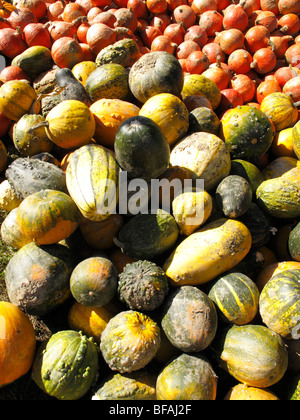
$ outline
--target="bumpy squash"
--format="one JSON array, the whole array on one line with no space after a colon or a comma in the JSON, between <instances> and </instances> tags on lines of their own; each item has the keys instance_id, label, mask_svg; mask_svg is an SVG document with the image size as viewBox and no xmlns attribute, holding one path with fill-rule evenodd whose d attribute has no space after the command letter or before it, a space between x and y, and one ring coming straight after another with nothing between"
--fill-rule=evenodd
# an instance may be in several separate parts
<instances>
[{"instance_id":1,"label":"bumpy squash","mask_svg":"<svg viewBox=\"0 0 300 420\"><path fill-rule=\"evenodd\" d=\"M23 70L31 79L33 81L38 75L51 69L54 63L51 55L51 51L47 48L43 46L33 46L28 48L22 53L13 58L11 65L17 66Z\"/></svg>"},{"instance_id":2,"label":"bumpy squash","mask_svg":"<svg viewBox=\"0 0 300 420\"><path fill-rule=\"evenodd\" d=\"M43 190L27 197L23 200L18 209L17 220L19 226L22 233L36 243L42 245L57 243L62 240L67 238L75 231L78 226L79 217L79 213L77 208L70 196L62 192L53 190Z\"/></svg>"},{"instance_id":3,"label":"bumpy squash","mask_svg":"<svg viewBox=\"0 0 300 420\"><path fill-rule=\"evenodd\" d=\"M224 400L233 401L278 401L279 399L274 393L267 389L262 389L248 386L244 384L239 384L230 389L226 396Z\"/></svg>"},{"instance_id":4,"label":"bumpy squash","mask_svg":"<svg viewBox=\"0 0 300 420\"><path fill-rule=\"evenodd\" d=\"M66 171L66 182L68 190L70 194L83 216L94 221L99 221L107 219L111 214L115 212L118 198L119 178L119 167L112 153L100 145L90 144L77 149L72 155Z\"/></svg>"},{"instance_id":5,"label":"bumpy squash","mask_svg":"<svg viewBox=\"0 0 300 420\"><path fill-rule=\"evenodd\" d=\"M210 345L214 338L217 330L218 320L216 309L212 300L203 292L193 286L182 286L171 293L163 307L163 314L161 324L164 331L171 344L182 351L188 353L201 351L205 349Z\"/></svg>"},{"instance_id":6,"label":"bumpy squash","mask_svg":"<svg viewBox=\"0 0 300 420\"><path fill-rule=\"evenodd\" d=\"M124 38L102 49L98 54L95 61L96 65L99 66L106 64L112 63L119 64L125 67L131 67L134 63L140 57L139 48L137 44L133 39L129 38Z\"/></svg>"},{"instance_id":7,"label":"bumpy squash","mask_svg":"<svg viewBox=\"0 0 300 420\"><path fill-rule=\"evenodd\" d=\"M279 335L264 326L258 325L249 325L240 326L233 326L218 336L218 340L214 340L213 347L220 361L222 367L228 371L235 379L251 387L263 388L267 388L273 385L282 379L287 369L288 363L288 354L283 341Z\"/></svg>"},{"instance_id":8,"label":"bumpy squash","mask_svg":"<svg viewBox=\"0 0 300 420\"><path fill-rule=\"evenodd\" d=\"M48 341L41 345L38 351L33 365L32 374L32 378L39 388L51 396L61 400L76 400L84 396L88 391L95 380L98 369L98 356L96 344L80 333L75 331L67 330L55 333Z\"/></svg>"},{"instance_id":9,"label":"bumpy squash","mask_svg":"<svg viewBox=\"0 0 300 420\"><path fill-rule=\"evenodd\" d=\"M189 126L189 113L183 101L173 94L167 93L160 93L162 94L154 95L145 102L140 110L139 115L150 118L151 119L158 124L170 145L174 144L187 133Z\"/></svg>"},{"instance_id":10,"label":"bumpy squash","mask_svg":"<svg viewBox=\"0 0 300 420\"><path fill-rule=\"evenodd\" d=\"M190 96L194 95L198 95L206 97L210 102L214 111L220 103L221 99L221 92L219 88L216 83L201 74L185 74L183 87L181 92L181 96L183 100Z\"/></svg>"},{"instance_id":11,"label":"bumpy squash","mask_svg":"<svg viewBox=\"0 0 300 420\"><path fill-rule=\"evenodd\" d=\"M263 321L269 328L287 339L292 339L298 334L300 315L300 303L299 299L300 291L300 269L292 269L277 274L272 277L263 289L260 296L259 305L260 313Z\"/></svg>"},{"instance_id":12,"label":"bumpy squash","mask_svg":"<svg viewBox=\"0 0 300 420\"><path fill-rule=\"evenodd\" d=\"M157 379L156 389L157 395L157 400L215 400L217 391L217 377L210 363L200 354L190 355L186 354L182 354L169 363L160 373Z\"/></svg>"},{"instance_id":13,"label":"bumpy squash","mask_svg":"<svg viewBox=\"0 0 300 420\"><path fill-rule=\"evenodd\" d=\"M120 373L136 371L145 367L154 357L160 345L160 330L158 326L153 320L143 313L135 311L123 311L111 319L102 334L101 339L100 348L105 361L109 365L110 369L119 371Z\"/></svg>"},{"instance_id":14,"label":"bumpy squash","mask_svg":"<svg viewBox=\"0 0 300 420\"><path fill-rule=\"evenodd\" d=\"M282 92L277 92L269 94L265 97L261 103L260 107L261 111L265 113L269 117L273 123L277 132L282 130L286 128L292 127L296 123L298 116L298 111L293 101L292 97Z\"/></svg>"},{"instance_id":15,"label":"bumpy squash","mask_svg":"<svg viewBox=\"0 0 300 420\"><path fill-rule=\"evenodd\" d=\"M259 292L257 286L249 277L242 273L232 273L225 275L217 280L210 290L208 295L213 301L219 310L223 320L238 325L244 325L250 323L254 318L258 312L259 296Z\"/></svg>"},{"instance_id":16,"label":"bumpy squash","mask_svg":"<svg viewBox=\"0 0 300 420\"><path fill-rule=\"evenodd\" d=\"M166 261L163 267L171 282L174 286L189 285L197 285L205 283L213 279L232 268L242 260L248 253L251 247L251 235L247 227L242 223L236 220L230 219L220 219L208 224L182 241L173 252Z\"/></svg>"},{"instance_id":17,"label":"bumpy squash","mask_svg":"<svg viewBox=\"0 0 300 420\"><path fill-rule=\"evenodd\" d=\"M37 95L34 89L30 85L30 84L22 80L13 80L5 83L0 87L0 111L4 116L13 121L17 121L25 114L29 112L33 104L37 99Z\"/></svg>"},{"instance_id":18,"label":"bumpy squash","mask_svg":"<svg viewBox=\"0 0 300 420\"><path fill-rule=\"evenodd\" d=\"M16 380L28 372L31 367L35 357L36 341L35 331L31 322L25 313L21 309L9 302L0 301L0 328L1 332L0 349L0 387L4 386Z\"/></svg>"},{"instance_id":19,"label":"bumpy squash","mask_svg":"<svg viewBox=\"0 0 300 420\"><path fill-rule=\"evenodd\" d=\"M201 132L197 132L184 137L173 149L170 158L170 162L172 166L177 166L186 168L194 173L194 178L200 178L204 180L204 187L206 191L210 191L220 183L222 179L229 175L231 163L230 162L230 154L223 140L222 140L217 136L209 133Z\"/></svg>"},{"instance_id":20,"label":"bumpy squash","mask_svg":"<svg viewBox=\"0 0 300 420\"><path fill-rule=\"evenodd\" d=\"M22 308L29 314L41 316L49 312L61 304L70 296L69 281L70 277L75 265L72 253L67 247L58 244L43 246L38 246L32 242L18 250L10 260L7 266L5 274L5 281L9 298L12 303Z\"/></svg>"}]
</instances>

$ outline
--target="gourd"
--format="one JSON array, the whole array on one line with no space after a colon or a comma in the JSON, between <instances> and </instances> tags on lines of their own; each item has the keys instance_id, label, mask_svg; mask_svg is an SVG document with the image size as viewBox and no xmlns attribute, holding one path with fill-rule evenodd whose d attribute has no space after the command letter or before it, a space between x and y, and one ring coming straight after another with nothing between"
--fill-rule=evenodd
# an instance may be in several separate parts
<instances>
[{"instance_id":1,"label":"gourd","mask_svg":"<svg viewBox=\"0 0 300 420\"><path fill-rule=\"evenodd\" d=\"M8 212L12 211L14 209L20 205L21 201L17 196L9 183L7 179L6 179L0 183L0 208L5 211Z\"/></svg>"},{"instance_id":2,"label":"gourd","mask_svg":"<svg viewBox=\"0 0 300 420\"><path fill-rule=\"evenodd\" d=\"M118 291L118 295L121 302L125 302L131 310L148 311L152 311L158 308L163 302L169 290L168 279L166 275L162 269L154 263L140 260L126 265L123 271L119 276Z\"/></svg>"},{"instance_id":3,"label":"gourd","mask_svg":"<svg viewBox=\"0 0 300 420\"><path fill-rule=\"evenodd\" d=\"M252 240L250 232L244 224L236 220L223 218L207 224L181 242L170 255L164 263L163 268L170 279L171 284L175 286L190 285L198 285L206 283L229 270L242 261L249 251L251 247Z\"/></svg>"},{"instance_id":4,"label":"gourd","mask_svg":"<svg viewBox=\"0 0 300 420\"><path fill-rule=\"evenodd\" d=\"M60 68L55 72L55 76L56 80L58 86L64 88L60 93L61 100L76 100L80 101L90 108L92 102L90 98L88 93L82 83L76 79L71 70L67 68Z\"/></svg>"},{"instance_id":5,"label":"gourd","mask_svg":"<svg viewBox=\"0 0 300 420\"><path fill-rule=\"evenodd\" d=\"M10 302L0 301L0 326L1 330L0 351L0 388L18 379L27 373L31 367L35 357L36 341L35 331L31 322L27 315L19 308Z\"/></svg>"},{"instance_id":6,"label":"gourd","mask_svg":"<svg viewBox=\"0 0 300 420\"><path fill-rule=\"evenodd\" d=\"M78 63L72 68L72 72L76 79L81 82L84 87L85 87L86 81L88 77L97 67L97 65L92 61L83 61L79 63Z\"/></svg>"},{"instance_id":7,"label":"gourd","mask_svg":"<svg viewBox=\"0 0 300 420\"><path fill-rule=\"evenodd\" d=\"M252 163L247 161L248 160L237 159L233 159L232 161L231 159L231 164L230 175L237 175L241 176L246 179L249 183L251 187L253 193L255 193L257 188L264 180L260 170L259 170L257 166Z\"/></svg>"},{"instance_id":8,"label":"gourd","mask_svg":"<svg viewBox=\"0 0 300 420\"><path fill-rule=\"evenodd\" d=\"M280 336L266 327L261 325L253 325L249 324L242 326L233 326L223 331L214 342L212 346L222 367L232 376L240 382L252 387L263 388L267 388L275 384L280 381L286 372L288 364L288 354L283 341Z\"/></svg>"},{"instance_id":9,"label":"gourd","mask_svg":"<svg viewBox=\"0 0 300 420\"><path fill-rule=\"evenodd\" d=\"M158 375L156 386L157 400L215 400L217 392L217 377L211 365L203 355L199 354L194 354L192 355L183 353L167 365Z\"/></svg>"},{"instance_id":10,"label":"gourd","mask_svg":"<svg viewBox=\"0 0 300 420\"><path fill-rule=\"evenodd\" d=\"M293 139L293 149L298 159L299 159L300 155L300 124L297 122L293 127L292 131Z\"/></svg>"},{"instance_id":11,"label":"gourd","mask_svg":"<svg viewBox=\"0 0 300 420\"><path fill-rule=\"evenodd\" d=\"M149 181L160 176L169 166L170 154L170 147L166 138L158 124L151 120L150 118L139 115L125 119L116 131L114 147L117 161L123 171L127 171L128 179L139 178Z\"/></svg>"},{"instance_id":12,"label":"gourd","mask_svg":"<svg viewBox=\"0 0 300 420\"><path fill-rule=\"evenodd\" d=\"M118 198L119 178L119 167L112 153L100 145L92 144L83 146L72 153L66 172L66 182L69 193L73 199L83 216L94 221L99 221L107 219L110 215L115 213Z\"/></svg>"},{"instance_id":13,"label":"gourd","mask_svg":"<svg viewBox=\"0 0 300 420\"><path fill-rule=\"evenodd\" d=\"M51 55L51 51L47 47L38 45L36 46L32 46L28 48L23 52L15 57L14 58L11 63L13 66L17 66L23 70L30 78L33 81L38 75L51 69L54 63Z\"/></svg>"},{"instance_id":14,"label":"gourd","mask_svg":"<svg viewBox=\"0 0 300 420\"><path fill-rule=\"evenodd\" d=\"M113 63L122 65L124 67L131 67L134 63L139 57L139 49L137 43L133 39L125 38L120 40L113 43L113 44L106 47L101 50L96 57L95 62L98 67L105 64Z\"/></svg>"},{"instance_id":15,"label":"gourd","mask_svg":"<svg viewBox=\"0 0 300 420\"><path fill-rule=\"evenodd\" d=\"M289 96L282 92L275 92L277 93L272 93L265 97L261 103L260 108L262 112L263 112L270 118L274 125L276 132L278 132L286 128L292 127L297 121L298 112L297 107L298 104Z\"/></svg>"},{"instance_id":16,"label":"gourd","mask_svg":"<svg viewBox=\"0 0 300 420\"><path fill-rule=\"evenodd\" d=\"M155 257L162 254L172 248L176 242L179 234L179 230L173 215L163 210L159 209L153 214L138 214L125 223L119 232L118 238L114 241L123 251L124 253L133 258L151 260Z\"/></svg>"},{"instance_id":17,"label":"gourd","mask_svg":"<svg viewBox=\"0 0 300 420\"><path fill-rule=\"evenodd\" d=\"M24 246L15 253L8 263L5 273L5 281L8 295L11 302L25 311L29 314L41 316L48 313L61 304L70 296L69 281L70 277L75 265L72 253L67 247L58 244L43 246L39 246L32 242Z\"/></svg>"},{"instance_id":18,"label":"gourd","mask_svg":"<svg viewBox=\"0 0 300 420\"><path fill-rule=\"evenodd\" d=\"M299 282L300 270L298 269L292 269L276 274L270 279L261 292L259 303L259 309L263 322L273 331L274 331L286 339L293 339L296 334L297 336L297 325L299 324L300 312L299 296L300 290Z\"/></svg>"},{"instance_id":19,"label":"gourd","mask_svg":"<svg viewBox=\"0 0 300 420\"><path fill-rule=\"evenodd\" d=\"M95 221L85 218L81 220L79 225L81 233L84 239L92 248L100 250L108 250L114 246L114 239L117 235L123 224L123 217L119 214L111 214L107 219L100 221Z\"/></svg>"},{"instance_id":20,"label":"gourd","mask_svg":"<svg viewBox=\"0 0 300 420\"><path fill-rule=\"evenodd\" d=\"M112 371L116 370L121 373L135 371L144 368L154 357L160 345L160 330L157 324L148 316L140 312L130 310L121 312L110 320L102 334L101 339L100 348L103 357Z\"/></svg>"},{"instance_id":21,"label":"gourd","mask_svg":"<svg viewBox=\"0 0 300 420\"><path fill-rule=\"evenodd\" d=\"M208 295L213 301L218 309L218 313L221 314L221 318L227 322L237 325L244 325L250 323L254 318L258 312L259 296L259 292L257 286L249 277L242 273L230 273L217 279L217 280L211 288Z\"/></svg>"},{"instance_id":22,"label":"gourd","mask_svg":"<svg viewBox=\"0 0 300 420\"><path fill-rule=\"evenodd\" d=\"M31 242L31 239L22 234L17 222L17 218L18 208L14 208L14 209L10 211L3 221L1 225L1 236L2 242L6 245L11 247L15 249L19 249L23 246Z\"/></svg>"},{"instance_id":23,"label":"gourd","mask_svg":"<svg viewBox=\"0 0 300 420\"><path fill-rule=\"evenodd\" d=\"M291 231L288 238L288 249L291 256L293 260L298 261L300 261L300 253L298 237L299 239L299 231L300 225L298 222L296 225Z\"/></svg>"},{"instance_id":24,"label":"gourd","mask_svg":"<svg viewBox=\"0 0 300 420\"><path fill-rule=\"evenodd\" d=\"M189 132L207 132L216 135L219 133L220 121L218 117L214 111L208 108L204 107L196 107L190 112L189 117Z\"/></svg>"},{"instance_id":25,"label":"gourd","mask_svg":"<svg viewBox=\"0 0 300 420\"><path fill-rule=\"evenodd\" d=\"M263 246L267 245L271 237L273 229L271 222L269 218L265 213L256 203L252 202L247 211L243 215L239 217L239 221L245 224L249 230L251 234L252 240L252 249L258 249Z\"/></svg>"},{"instance_id":26,"label":"gourd","mask_svg":"<svg viewBox=\"0 0 300 420\"><path fill-rule=\"evenodd\" d=\"M49 395L59 400L77 400L85 395L92 385L96 377L98 369L98 354L96 344L79 332L68 330L64 330L56 333L51 336L49 340L42 344L38 350L32 369L32 379L40 389Z\"/></svg>"},{"instance_id":27,"label":"gourd","mask_svg":"<svg viewBox=\"0 0 300 420\"><path fill-rule=\"evenodd\" d=\"M202 351L208 347L215 337L217 329L218 323L217 311L213 302L204 292L193 286L181 286L171 293L162 308L162 317L161 324L162 328L172 345L186 353Z\"/></svg>"},{"instance_id":28,"label":"gourd","mask_svg":"<svg viewBox=\"0 0 300 420\"><path fill-rule=\"evenodd\" d=\"M192 95L198 95L206 97L210 102L214 111L220 103L221 99L221 92L217 84L208 78L201 74L186 74L184 77L184 82L183 87L181 92L181 96L183 100Z\"/></svg>"},{"instance_id":29,"label":"gourd","mask_svg":"<svg viewBox=\"0 0 300 420\"><path fill-rule=\"evenodd\" d=\"M248 386L244 384L238 384L230 389L226 395L225 400L232 401L278 401L279 399L274 393L267 389L262 389Z\"/></svg>"},{"instance_id":30,"label":"gourd","mask_svg":"<svg viewBox=\"0 0 300 420\"><path fill-rule=\"evenodd\" d=\"M56 243L69 237L78 227L79 215L79 211L70 196L62 192L53 190L42 190L32 194L24 199L18 208L17 221L22 233L33 241L40 245L44 245Z\"/></svg>"},{"instance_id":31,"label":"gourd","mask_svg":"<svg viewBox=\"0 0 300 420\"><path fill-rule=\"evenodd\" d=\"M109 303L117 291L118 279L117 271L111 261L102 257L90 257L80 262L74 269L70 278L70 289L72 294L76 301L86 306L95 307L99 307Z\"/></svg>"},{"instance_id":32,"label":"gourd","mask_svg":"<svg viewBox=\"0 0 300 420\"><path fill-rule=\"evenodd\" d=\"M170 93L179 97L183 86L183 70L178 60L171 54L164 51L153 51L140 57L131 67L129 73L129 86L130 90L137 100L144 103L152 96L162 93Z\"/></svg>"},{"instance_id":33,"label":"gourd","mask_svg":"<svg viewBox=\"0 0 300 420\"><path fill-rule=\"evenodd\" d=\"M34 89L26 81L20 80L12 80L3 84L0 88L0 111L4 116L13 121L17 121L25 114L29 112L32 106L37 99L37 95Z\"/></svg>"}]
</instances>

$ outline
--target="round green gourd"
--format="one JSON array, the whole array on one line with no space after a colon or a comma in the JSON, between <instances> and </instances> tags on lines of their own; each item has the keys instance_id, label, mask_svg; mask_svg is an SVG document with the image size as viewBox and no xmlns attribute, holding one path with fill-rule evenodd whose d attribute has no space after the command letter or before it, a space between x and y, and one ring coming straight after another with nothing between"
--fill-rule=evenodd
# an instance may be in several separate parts
<instances>
[{"instance_id":1,"label":"round green gourd","mask_svg":"<svg viewBox=\"0 0 300 420\"><path fill-rule=\"evenodd\" d=\"M163 310L163 314L161 324L166 335L172 345L187 353L202 351L210 345L214 338L216 333L218 322L217 314L215 306L212 300L203 292L193 286L182 286L171 293L164 305Z\"/></svg>"},{"instance_id":2,"label":"round green gourd","mask_svg":"<svg viewBox=\"0 0 300 420\"><path fill-rule=\"evenodd\" d=\"M231 166L230 175L238 175L246 179L249 183L251 187L253 193L256 193L255 192L258 187L264 180L260 170L252 163L245 160L239 159L235 159L231 161Z\"/></svg>"},{"instance_id":3,"label":"round green gourd","mask_svg":"<svg viewBox=\"0 0 300 420\"><path fill-rule=\"evenodd\" d=\"M299 242L300 234L300 222L298 222L294 228L291 231L289 235L288 242L288 246L289 252L293 260L298 261L300 261L300 240Z\"/></svg>"},{"instance_id":4,"label":"round green gourd","mask_svg":"<svg viewBox=\"0 0 300 420\"><path fill-rule=\"evenodd\" d=\"M126 303L131 310L150 311L157 309L163 302L169 290L168 279L164 271L160 267L153 263L148 261L138 261L127 265L126 265L123 271L119 276L118 292L120 300Z\"/></svg>"},{"instance_id":5,"label":"round green gourd","mask_svg":"<svg viewBox=\"0 0 300 420\"><path fill-rule=\"evenodd\" d=\"M61 400L76 400L82 397L88 392L94 381L98 372L98 352L95 343L90 339L78 332L70 330L56 332L47 342L40 346L33 365L32 372L32 378L39 388L51 396Z\"/></svg>"},{"instance_id":6,"label":"round green gourd","mask_svg":"<svg viewBox=\"0 0 300 420\"><path fill-rule=\"evenodd\" d=\"M254 318L258 312L259 294L257 286L249 277L242 273L230 273L218 279L210 290L208 295L213 301L218 309L223 319L228 322L238 325L244 325L250 323Z\"/></svg>"},{"instance_id":7,"label":"round green gourd","mask_svg":"<svg viewBox=\"0 0 300 420\"><path fill-rule=\"evenodd\" d=\"M298 328L300 320L300 270L296 269L283 271L272 277L261 292L259 303L259 309L263 322L272 330L287 339L292 339L298 336Z\"/></svg>"},{"instance_id":8,"label":"round green gourd","mask_svg":"<svg viewBox=\"0 0 300 420\"><path fill-rule=\"evenodd\" d=\"M51 55L51 51L47 48L43 46L33 46L28 48L22 53L16 56L12 61L11 65L20 67L33 81L38 75L51 69L54 63Z\"/></svg>"},{"instance_id":9,"label":"round green gourd","mask_svg":"<svg viewBox=\"0 0 300 420\"><path fill-rule=\"evenodd\" d=\"M215 112L208 108L204 107L199 107L192 110L189 115L189 132L207 132L213 134L218 135L220 125L220 121L218 117Z\"/></svg>"}]
</instances>

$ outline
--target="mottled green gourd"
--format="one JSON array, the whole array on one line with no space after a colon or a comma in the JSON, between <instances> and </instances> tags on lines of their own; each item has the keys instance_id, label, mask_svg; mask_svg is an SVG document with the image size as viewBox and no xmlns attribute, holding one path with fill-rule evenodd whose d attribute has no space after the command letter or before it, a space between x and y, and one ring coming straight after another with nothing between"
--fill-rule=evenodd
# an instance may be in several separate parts
<instances>
[{"instance_id":1,"label":"mottled green gourd","mask_svg":"<svg viewBox=\"0 0 300 420\"><path fill-rule=\"evenodd\" d=\"M252 201L252 190L250 184L244 178L237 175L229 175L228 177L224 178L218 186L216 192L216 201L218 206L223 212L226 217L231 218L238 218L244 214L249 208Z\"/></svg>"},{"instance_id":2,"label":"mottled green gourd","mask_svg":"<svg viewBox=\"0 0 300 420\"><path fill-rule=\"evenodd\" d=\"M90 339L78 332L70 330L60 331L55 334L46 342L40 346L35 359L32 370L32 378L39 388L51 396L61 400L76 400L84 396L88 391L96 378L98 370L98 352L95 343Z\"/></svg>"},{"instance_id":3,"label":"mottled green gourd","mask_svg":"<svg viewBox=\"0 0 300 420\"><path fill-rule=\"evenodd\" d=\"M300 221L292 230L289 235L288 242L288 247L291 257L296 261L300 261L300 243L299 239L300 231Z\"/></svg>"},{"instance_id":4,"label":"mottled green gourd","mask_svg":"<svg viewBox=\"0 0 300 420\"><path fill-rule=\"evenodd\" d=\"M131 310L151 311L157 309L163 302L169 290L168 279L164 271L160 267L153 263L148 261L139 261L129 264L128 263L119 277L118 293L121 301L126 303Z\"/></svg>"}]
</instances>

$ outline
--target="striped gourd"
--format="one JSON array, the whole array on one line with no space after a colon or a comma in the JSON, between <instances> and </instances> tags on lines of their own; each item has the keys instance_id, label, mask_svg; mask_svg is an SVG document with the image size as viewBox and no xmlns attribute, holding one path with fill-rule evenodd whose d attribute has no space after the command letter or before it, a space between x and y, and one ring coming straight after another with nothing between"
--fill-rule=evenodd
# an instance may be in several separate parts
<instances>
[{"instance_id":1,"label":"striped gourd","mask_svg":"<svg viewBox=\"0 0 300 420\"><path fill-rule=\"evenodd\" d=\"M77 149L71 156L66 172L66 182L69 193L73 199L83 216L91 220L98 221L104 220L114 213L117 205L118 197L119 167L116 160L111 152L102 146L94 144L90 144Z\"/></svg>"},{"instance_id":2,"label":"striped gourd","mask_svg":"<svg viewBox=\"0 0 300 420\"><path fill-rule=\"evenodd\" d=\"M218 279L209 292L209 296L214 302L222 315L222 318L236 325L244 325L250 323L256 315L258 311L259 293L257 286L249 277L242 273L230 273Z\"/></svg>"}]
</instances>

